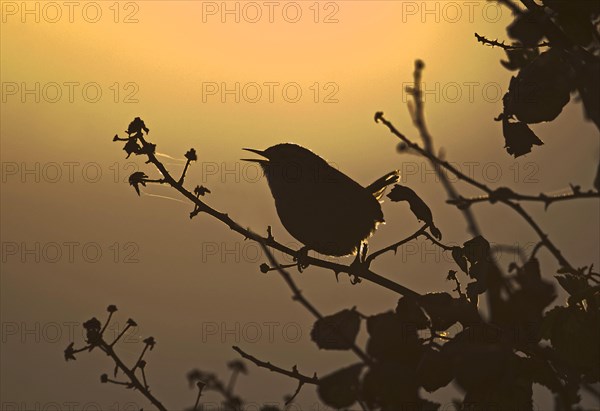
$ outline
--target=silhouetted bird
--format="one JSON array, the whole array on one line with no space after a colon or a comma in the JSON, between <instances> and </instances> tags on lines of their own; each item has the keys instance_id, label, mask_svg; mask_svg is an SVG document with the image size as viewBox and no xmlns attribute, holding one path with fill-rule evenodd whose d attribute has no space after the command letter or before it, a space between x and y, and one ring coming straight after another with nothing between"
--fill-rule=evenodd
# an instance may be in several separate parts
<instances>
[{"instance_id":1,"label":"silhouetted bird","mask_svg":"<svg viewBox=\"0 0 600 411\"><path fill-rule=\"evenodd\" d=\"M384 220L379 200L387 186L398 181L399 175L397 171L389 173L365 188L329 164L322 158L307 149L295 144L285 143L270 147L263 151L252 149L243 149L263 156L266 159L242 159L259 163L264 171L272 194L274 198L278 215L283 225L291 235L306 246L305 250L310 249L325 255L342 256L357 253L363 243Z\"/></svg>"}]
</instances>

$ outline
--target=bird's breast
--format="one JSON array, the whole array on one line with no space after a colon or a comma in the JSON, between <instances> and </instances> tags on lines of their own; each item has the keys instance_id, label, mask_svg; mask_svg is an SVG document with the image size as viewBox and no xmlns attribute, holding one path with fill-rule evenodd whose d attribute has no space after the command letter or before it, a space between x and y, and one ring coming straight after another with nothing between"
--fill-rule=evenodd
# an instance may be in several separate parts
<instances>
[{"instance_id":1,"label":"bird's breast","mask_svg":"<svg viewBox=\"0 0 600 411\"><path fill-rule=\"evenodd\" d=\"M335 183L320 182L313 184L289 184L273 194L277 211L282 223L291 235L310 248L318 252L329 255L343 255L352 254L361 241L369 237L378 223L384 221L379 202L364 188L339 182Z\"/></svg>"}]
</instances>

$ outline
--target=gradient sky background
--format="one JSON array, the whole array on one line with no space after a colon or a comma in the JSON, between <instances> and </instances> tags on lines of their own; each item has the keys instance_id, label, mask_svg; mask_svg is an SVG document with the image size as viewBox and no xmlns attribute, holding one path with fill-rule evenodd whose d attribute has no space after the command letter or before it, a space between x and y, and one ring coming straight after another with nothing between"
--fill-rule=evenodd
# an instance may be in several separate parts
<instances>
[{"instance_id":1,"label":"gradient sky background","mask_svg":"<svg viewBox=\"0 0 600 411\"><path fill-rule=\"evenodd\" d=\"M546 145L516 160L505 152L500 125L492 120L502 110L501 98L512 75L498 64L504 52L477 44L473 32L504 40L511 17L507 9L483 2L426 2L429 14L424 13L424 2L369 1L297 2L303 14L295 24L284 20L283 7L294 17L288 2L279 2L271 23L266 5L257 23L202 12L216 3L193 1L96 2L102 14L95 24L93 7L79 2L70 23L68 7L61 6L62 17L54 24L55 11L38 2L40 16L21 14L21 2L2 1L1 56L2 95L1 126L2 191L1 202L2 271L1 278L2 361L0 391L2 409L36 409L52 403L123 409L130 403L149 408L141 395L99 382L99 374L112 372L111 363L100 353L80 354L76 362L64 363L63 354L74 328L76 345L83 343L81 323L95 315L103 321L107 304L117 304L119 327L131 316L140 326L120 351L133 362L146 336L153 335L159 343L148 356L148 375L154 394L175 410L193 405L196 393L187 386L184 373L195 367L216 372L227 380L226 362L237 357L230 347L236 344L255 356L288 368L297 363L301 372L322 375L355 361L351 353L319 351L309 338L313 318L290 298L289 290L276 274L260 274L258 248L205 215L189 221L190 205L146 194L178 198L173 189L151 186L138 198L125 180L136 168L156 177L156 171L134 158L125 161L122 145L110 141L138 115L145 121L158 151L175 175L183 168L183 154L193 146L200 157L187 174L187 187L203 184L213 191L205 200L242 224L264 232L270 224L278 241L298 246L279 223L268 187L254 165L239 162L242 147L263 148L290 140L312 149L364 185L391 170L401 169L404 183L415 189L430 206L446 243L461 244L470 238L460 212L445 203L445 194L423 159L394 151L397 141L383 126L373 123L374 112L381 110L410 138L419 138L409 119L403 87L411 82L414 59L425 60L426 115L435 141L462 170L492 186L510 185L516 191L533 194L568 192L569 182L591 188L599 158L598 130L584 119L581 104L572 101L555 122L534 127ZM599 204L593 199L575 203L557 203L544 212L542 204L527 204L529 210L575 266L599 265ZM333 273L314 268L294 276L307 297L325 314L354 306L367 316L394 308L399 296L366 282L354 287L343 274L337 284ZM375 261L373 270L420 292L451 291L452 285L444 280L452 259L421 240ZM493 243L531 247L538 239L517 215L501 205L481 204L474 208L486 238ZM239 380L239 393L251 403L279 402L296 388L294 382L249 364L250 375ZM372 251L411 234L420 226L405 204L383 204L387 222L370 242ZM231 88L236 84L280 82L270 103L266 86L258 103L202 94L207 83L225 83ZM304 411L317 406L314 388L306 387L297 399ZM285 101L281 86L294 82L303 90L298 103ZM544 276L551 277L558 266L546 251L540 253ZM549 393L536 386L537 409L548 409ZM449 407L452 387L430 396ZM34 248L38 242L40 261L19 254L23 247ZM81 91L88 83L97 83L103 95L93 104L94 90ZM85 261L93 252L94 243L103 251L98 263ZM39 82L39 103L34 94L21 96L22 87L32 88ZM69 261L67 242L77 242L73 261ZM65 82L76 82L72 103ZM63 96L53 103L56 88L48 83L58 83ZM499 257L506 267L516 256L504 254ZM61 255L53 264L54 244L60 244ZM324 23L325 16L333 11L338 22ZM323 102L332 89L338 102ZM479 194L461 184L463 195ZM131 90L137 102L124 102ZM123 22L132 11L137 22ZM124 262L131 251L137 262ZM206 400L219 401L218 396L209 393ZM314 84L321 90L315 103ZM6 251L18 246L17 256Z\"/></svg>"}]
</instances>

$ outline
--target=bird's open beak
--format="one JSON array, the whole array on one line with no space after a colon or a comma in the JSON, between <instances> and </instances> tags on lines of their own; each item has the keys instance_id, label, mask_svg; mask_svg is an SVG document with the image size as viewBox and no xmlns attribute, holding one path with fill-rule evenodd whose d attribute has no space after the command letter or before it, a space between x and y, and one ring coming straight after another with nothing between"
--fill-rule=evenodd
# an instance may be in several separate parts
<instances>
[{"instance_id":1,"label":"bird's open beak","mask_svg":"<svg viewBox=\"0 0 600 411\"><path fill-rule=\"evenodd\" d=\"M243 148L243 150L255 153L264 157L266 157L263 151L255 149L247 148ZM268 161L268 159L240 159L243 161L256 162L262 164L267 163Z\"/></svg>"}]
</instances>

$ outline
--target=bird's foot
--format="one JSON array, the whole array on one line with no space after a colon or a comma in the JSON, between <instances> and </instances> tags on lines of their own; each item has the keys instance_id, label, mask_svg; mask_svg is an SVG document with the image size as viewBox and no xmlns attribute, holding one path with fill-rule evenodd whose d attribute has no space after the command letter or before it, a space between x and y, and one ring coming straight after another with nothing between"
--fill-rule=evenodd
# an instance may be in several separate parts
<instances>
[{"instance_id":1,"label":"bird's foot","mask_svg":"<svg viewBox=\"0 0 600 411\"><path fill-rule=\"evenodd\" d=\"M351 263L349 267L351 271L360 272L368 269L368 263L364 261L361 261L360 258L355 258L355 260ZM358 281L356 282L361 282L359 281Z\"/></svg>"},{"instance_id":2,"label":"bird's foot","mask_svg":"<svg viewBox=\"0 0 600 411\"><path fill-rule=\"evenodd\" d=\"M359 273L364 271L368 269L368 264L364 261L362 261L360 250L356 257L349 267L351 272ZM348 273L350 277L351 284L356 285L362 281L360 277L356 274Z\"/></svg>"},{"instance_id":3,"label":"bird's foot","mask_svg":"<svg viewBox=\"0 0 600 411\"><path fill-rule=\"evenodd\" d=\"M358 272L362 272L368 270L369 264L366 258L367 253L368 249L368 245L362 242L358 248L356 256L354 260L350 265L351 271ZM350 274L351 279L351 283L354 285L360 283L362 280L358 275L354 274Z\"/></svg>"},{"instance_id":4,"label":"bird's foot","mask_svg":"<svg viewBox=\"0 0 600 411\"><path fill-rule=\"evenodd\" d=\"M369 263L367 259L368 245L366 242L361 242L361 243L358 247L358 248L355 259L354 260L350 267L367 269L369 267Z\"/></svg>"},{"instance_id":5,"label":"bird's foot","mask_svg":"<svg viewBox=\"0 0 600 411\"><path fill-rule=\"evenodd\" d=\"M296 255L294 259L296 261L297 265L298 271L301 272L309 266L308 259L308 255L309 247L305 246L298 250Z\"/></svg>"}]
</instances>

